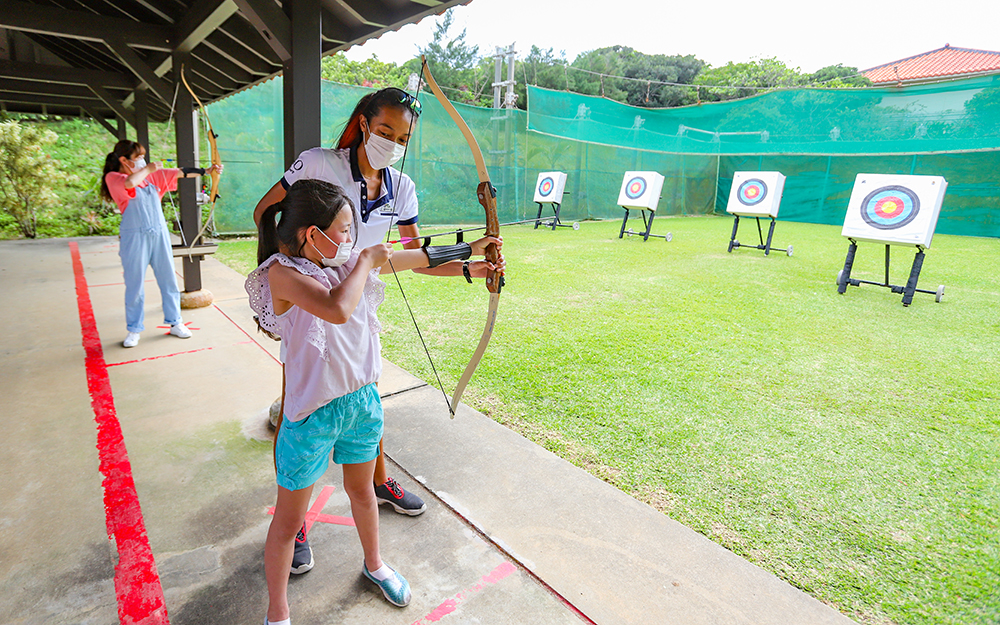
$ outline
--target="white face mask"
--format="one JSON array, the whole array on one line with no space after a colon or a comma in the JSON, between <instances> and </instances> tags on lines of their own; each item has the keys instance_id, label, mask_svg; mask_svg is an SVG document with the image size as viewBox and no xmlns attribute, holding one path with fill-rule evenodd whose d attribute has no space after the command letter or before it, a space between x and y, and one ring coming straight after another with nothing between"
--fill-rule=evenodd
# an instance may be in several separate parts
<instances>
[{"instance_id":1,"label":"white face mask","mask_svg":"<svg viewBox=\"0 0 1000 625\"><path fill-rule=\"evenodd\" d=\"M320 233L332 243L337 246L337 253L333 259L327 258L313 245L315 251L321 255L321 263L324 267L335 268L339 267L349 260L353 247L353 241L346 241L339 244L333 241L321 230L317 229Z\"/></svg>"},{"instance_id":2,"label":"white face mask","mask_svg":"<svg viewBox=\"0 0 1000 625\"><path fill-rule=\"evenodd\" d=\"M143 169L147 164L144 157L137 157L133 162L134 166L132 168L134 172Z\"/></svg>"},{"instance_id":3,"label":"white face mask","mask_svg":"<svg viewBox=\"0 0 1000 625\"><path fill-rule=\"evenodd\" d=\"M401 159L405 153L405 146L380 136L370 134L364 145L367 158L371 166L376 170L381 170L387 168Z\"/></svg>"}]
</instances>

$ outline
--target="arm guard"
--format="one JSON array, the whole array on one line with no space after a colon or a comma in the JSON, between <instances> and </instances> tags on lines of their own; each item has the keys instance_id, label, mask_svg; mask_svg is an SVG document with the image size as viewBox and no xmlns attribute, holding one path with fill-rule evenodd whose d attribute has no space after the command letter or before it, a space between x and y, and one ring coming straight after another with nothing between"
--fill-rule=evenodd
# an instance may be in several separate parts
<instances>
[{"instance_id":1,"label":"arm guard","mask_svg":"<svg viewBox=\"0 0 1000 625\"><path fill-rule=\"evenodd\" d=\"M200 175L204 175L206 171L206 168L188 167L181 167L180 169L183 175L186 176L192 173L197 173Z\"/></svg>"},{"instance_id":2,"label":"arm guard","mask_svg":"<svg viewBox=\"0 0 1000 625\"><path fill-rule=\"evenodd\" d=\"M429 259L429 267L432 268L453 260L464 260L470 258L472 253L471 246L467 243L460 243L455 245L439 246L426 246L422 247Z\"/></svg>"}]
</instances>

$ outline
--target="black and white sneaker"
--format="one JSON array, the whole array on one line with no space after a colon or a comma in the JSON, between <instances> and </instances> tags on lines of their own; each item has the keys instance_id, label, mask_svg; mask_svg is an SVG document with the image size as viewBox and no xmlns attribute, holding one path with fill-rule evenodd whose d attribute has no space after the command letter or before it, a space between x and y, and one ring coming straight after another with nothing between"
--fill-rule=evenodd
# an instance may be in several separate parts
<instances>
[{"instance_id":1,"label":"black and white sneaker","mask_svg":"<svg viewBox=\"0 0 1000 625\"><path fill-rule=\"evenodd\" d=\"M422 499L410 492L405 492L402 488L393 478L389 478L384 484L376 485L375 490L377 500L379 504L384 503L390 503L397 513L413 516L421 515L426 509L426 506Z\"/></svg>"},{"instance_id":2,"label":"black and white sneaker","mask_svg":"<svg viewBox=\"0 0 1000 625\"><path fill-rule=\"evenodd\" d=\"M294 552L290 572L296 575L302 574L312 569L314 565L313 553L307 539L305 523L304 522L296 536L294 547Z\"/></svg>"}]
</instances>

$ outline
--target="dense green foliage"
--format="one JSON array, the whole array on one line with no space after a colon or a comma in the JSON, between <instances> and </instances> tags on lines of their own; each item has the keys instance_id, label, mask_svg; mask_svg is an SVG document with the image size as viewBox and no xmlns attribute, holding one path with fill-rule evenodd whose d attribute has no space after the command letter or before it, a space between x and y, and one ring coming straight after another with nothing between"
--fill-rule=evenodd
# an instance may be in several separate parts
<instances>
[{"instance_id":1,"label":"dense green foliage","mask_svg":"<svg viewBox=\"0 0 1000 625\"><path fill-rule=\"evenodd\" d=\"M532 230L530 225L502 228L509 269L492 341L465 394L468 404L866 625L985 625L1000 620L1000 539L997 441L1000 435L1000 283L994 271L968 259L996 258L1000 242L994 239L937 235L920 274L920 288L947 287L941 304L920 293L906 309L888 289L865 285L838 296L835 280L849 246L837 226L778 222L774 242L795 247L795 256L749 250L726 251L733 220L717 217L658 219L654 232L674 234L672 242L617 237L618 222L584 222L579 230ZM401 283L449 395L482 333L487 299L482 284L403 273ZM394 279L387 277L386 301L379 310L384 356L433 385L434 378ZM861 243L852 276L878 282L882 277L882 247ZM913 253L894 247L891 280L905 284ZM240 271L252 266L253 243L239 242L247 258ZM754 225L742 224L740 239L756 242Z\"/></svg>"}]
</instances>

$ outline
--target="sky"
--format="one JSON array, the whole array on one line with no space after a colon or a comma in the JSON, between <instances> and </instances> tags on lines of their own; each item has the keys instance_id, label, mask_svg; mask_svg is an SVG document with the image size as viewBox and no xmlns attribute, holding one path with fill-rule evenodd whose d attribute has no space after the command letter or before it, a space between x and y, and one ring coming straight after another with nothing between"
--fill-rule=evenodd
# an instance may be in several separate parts
<instances>
[{"instance_id":1,"label":"sky","mask_svg":"<svg viewBox=\"0 0 1000 625\"><path fill-rule=\"evenodd\" d=\"M454 8L455 22L449 34L456 37L465 28L467 43L479 46L480 56L492 55L497 46L506 48L513 43L519 57L525 56L533 45L563 53L570 62L581 52L611 45L625 45L647 54L691 54L715 66L774 56L789 66L807 72L838 63L862 70L945 46L1000 51L1000 0L837 0L829 3L804 0L754 0L748 3L729 0L678 2L659 0L472 0L468 5ZM431 40L437 15L347 51L347 58L357 61L376 55L380 60L401 63L411 58Z\"/></svg>"}]
</instances>

